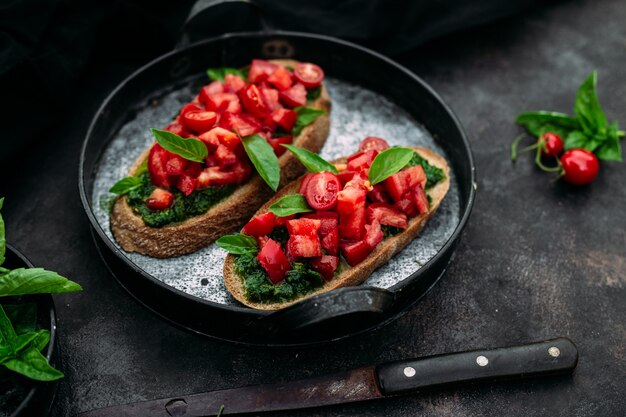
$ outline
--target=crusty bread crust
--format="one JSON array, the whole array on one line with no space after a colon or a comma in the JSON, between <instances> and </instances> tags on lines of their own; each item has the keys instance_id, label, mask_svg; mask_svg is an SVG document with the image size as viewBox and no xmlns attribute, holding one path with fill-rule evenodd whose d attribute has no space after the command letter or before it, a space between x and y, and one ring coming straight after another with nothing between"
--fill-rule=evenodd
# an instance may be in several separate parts
<instances>
[{"instance_id":1,"label":"crusty bread crust","mask_svg":"<svg viewBox=\"0 0 626 417\"><path fill-rule=\"evenodd\" d=\"M141 218L130 207L126 196L119 197L113 206L111 214L111 229L116 240L125 251L138 253L158 258L168 258L191 253L209 245L221 236L239 229L268 198L274 193L258 174L254 173L248 182L236 188L232 194L211 208L204 214L190 218L182 222L158 228L146 226ZM329 131L329 116L331 101L326 89L323 85L320 96L311 106L326 110L327 114L321 115L312 123L304 128L299 136L295 138L294 145L305 148L313 152L319 152L325 141ZM279 159L281 174L280 188L304 173L304 168L290 152L286 152ZM149 148L135 162L129 170L129 175L133 175L144 160L148 157ZM274 62L284 65L295 65L297 61L287 60L275 60Z\"/></svg>"},{"instance_id":2,"label":"crusty bread crust","mask_svg":"<svg viewBox=\"0 0 626 417\"><path fill-rule=\"evenodd\" d=\"M256 309L267 310L277 310L288 306L302 299L338 288L360 284L368 278L374 270L388 262L391 258L409 244L420 232L426 223L433 215L443 200L449 189L450 184L448 164L444 158L427 148L414 147L418 154L427 160L431 164L444 170L446 174L446 179L441 181L426 192L431 198L431 203L428 213L410 219L407 229L400 234L384 239L367 258L356 266L347 269L315 291L297 299L288 302L266 303L260 303L252 302L246 299L242 278L237 275L235 271L234 256L230 254L226 257L223 274L226 287L233 296L243 304ZM267 212L270 206L285 195L293 193L297 193L301 179L298 179L285 187L255 213L254 217ZM334 161L334 163L345 163L345 159Z\"/></svg>"}]
</instances>

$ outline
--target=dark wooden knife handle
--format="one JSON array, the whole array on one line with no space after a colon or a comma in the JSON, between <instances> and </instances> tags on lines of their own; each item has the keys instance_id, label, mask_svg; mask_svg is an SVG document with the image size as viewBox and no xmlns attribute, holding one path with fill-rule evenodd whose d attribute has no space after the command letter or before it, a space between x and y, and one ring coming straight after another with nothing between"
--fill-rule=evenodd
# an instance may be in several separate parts
<instances>
[{"instance_id":1,"label":"dark wooden knife handle","mask_svg":"<svg viewBox=\"0 0 626 417\"><path fill-rule=\"evenodd\" d=\"M571 373L577 365L578 353L575 345L568 338L558 338L552 340L519 346L446 354L411 360L395 362L379 365L377 370L380 386L384 394L394 394L434 387L491 379L517 379L542 375Z\"/></svg>"}]
</instances>

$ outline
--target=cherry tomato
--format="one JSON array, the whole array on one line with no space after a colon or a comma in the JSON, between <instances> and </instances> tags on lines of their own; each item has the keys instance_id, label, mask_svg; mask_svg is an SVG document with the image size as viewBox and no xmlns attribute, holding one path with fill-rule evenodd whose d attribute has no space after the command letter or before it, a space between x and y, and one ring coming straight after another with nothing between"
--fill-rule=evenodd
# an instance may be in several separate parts
<instances>
[{"instance_id":1,"label":"cherry tomato","mask_svg":"<svg viewBox=\"0 0 626 417\"><path fill-rule=\"evenodd\" d=\"M333 208L337 202L337 195L341 188L340 182L336 175L329 172L318 172L311 177L307 185L304 195L309 205L316 210L328 210Z\"/></svg>"},{"instance_id":2,"label":"cherry tomato","mask_svg":"<svg viewBox=\"0 0 626 417\"><path fill-rule=\"evenodd\" d=\"M294 70L294 75L297 80L304 85L307 89L311 89L319 86L324 78L324 73L322 69L317 65L312 63L297 63Z\"/></svg>"},{"instance_id":3,"label":"cherry tomato","mask_svg":"<svg viewBox=\"0 0 626 417\"><path fill-rule=\"evenodd\" d=\"M182 118L183 125L189 129L200 133L205 132L213 128L217 119L217 115L215 112L207 111L191 111L184 114Z\"/></svg>"},{"instance_id":4,"label":"cherry tomato","mask_svg":"<svg viewBox=\"0 0 626 417\"><path fill-rule=\"evenodd\" d=\"M592 153L584 149L571 149L563 154L560 158L560 160L563 170L563 177L565 181L575 185L583 185L591 183L597 176L599 172L599 162L597 157Z\"/></svg>"},{"instance_id":5,"label":"cherry tomato","mask_svg":"<svg viewBox=\"0 0 626 417\"><path fill-rule=\"evenodd\" d=\"M375 150L381 152L389 148L389 145L385 139L370 136L365 138L359 145L359 150L363 152L371 150Z\"/></svg>"},{"instance_id":6,"label":"cherry tomato","mask_svg":"<svg viewBox=\"0 0 626 417\"><path fill-rule=\"evenodd\" d=\"M542 151L542 155L548 157L556 157L562 153L563 149L563 142L561 138L557 134L553 133L544 133L539 140L543 142Z\"/></svg>"},{"instance_id":7,"label":"cherry tomato","mask_svg":"<svg viewBox=\"0 0 626 417\"><path fill-rule=\"evenodd\" d=\"M245 109L255 116L259 117L263 117L267 115L270 111L270 110L265 103L257 86L252 84L240 91L239 96Z\"/></svg>"}]
</instances>

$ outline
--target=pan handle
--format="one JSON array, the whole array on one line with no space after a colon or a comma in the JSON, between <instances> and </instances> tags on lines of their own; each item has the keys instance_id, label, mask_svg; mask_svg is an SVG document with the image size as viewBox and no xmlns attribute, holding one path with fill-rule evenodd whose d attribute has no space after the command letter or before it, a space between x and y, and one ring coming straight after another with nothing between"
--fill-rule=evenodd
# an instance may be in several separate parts
<instances>
[{"instance_id":1,"label":"pan handle","mask_svg":"<svg viewBox=\"0 0 626 417\"><path fill-rule=\"evenodd\" d=\"M307 298L284 309L276 311L260 318L249 325L262 329L266 333L278 336L300 332L304 330L308 331L315 327L322 326L333 328L339 331L341 326L348 323L353 327L355 322L360 320L367 324L374 320L379 321L393 307L395 299L394 293L386 289L364 286L342 288Z\"/></svg>"},{"instance_id":2,"label":"pan handle","mask_svg":"<svg viewBox=\"0 0 626 417\"><path fill-rule=\"evenodd\" d=\"M248 31L267 31L273 28L261 6L252 0L197 0L192 7L186 20L181 29L181 35L176 50L203 38L217 36L226 33ZM234 15L238 19L233 19Z\"/></svg>"}]
</instances>

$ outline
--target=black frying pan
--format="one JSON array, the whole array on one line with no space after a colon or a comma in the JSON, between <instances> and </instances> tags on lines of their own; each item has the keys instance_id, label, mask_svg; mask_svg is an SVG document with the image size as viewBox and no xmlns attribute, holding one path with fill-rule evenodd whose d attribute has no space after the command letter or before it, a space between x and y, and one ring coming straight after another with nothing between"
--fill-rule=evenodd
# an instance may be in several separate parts
<instances>
[{"instance_id":1,"label":"black frying pan","mask_svg":"<svg viewBox=\"0 0 626 417\"><path fill-rule=\"evenodd\" d=\"M417 301L443 274L470 213L474 198L475 169L469 143L457 119L436 93L417 76L384 56L356 45L325 36L288 32L231 34L203 41L169 53L144 66L121 83L109 96L95 115L83 144L79 172L79 187L84 208L93 228L94 239L106 264L122 286L143 305L162 317L182 327L207 336L243 343L276 346L311 344L335 340L373 328L397 317ZM135 115L146 111L153 99L201 79L206 68L223 66L240 67L248 64L252 58L290 58L318 63L324 70L328 78L347 81L385 97L403 110L431 134L435 145L442 149L454 174L453 189L458 197L457 220L449 236L428 260L388 288L375 288L365 285L337 290L310 298L277 312L258 311L236 304L215 302L195 296L166 284L147 272L120 250L95 215L94 183L106 149L119 132ZM355 149L349 148L344 154L352 153Z\"/></svg>"}]
</instances>

